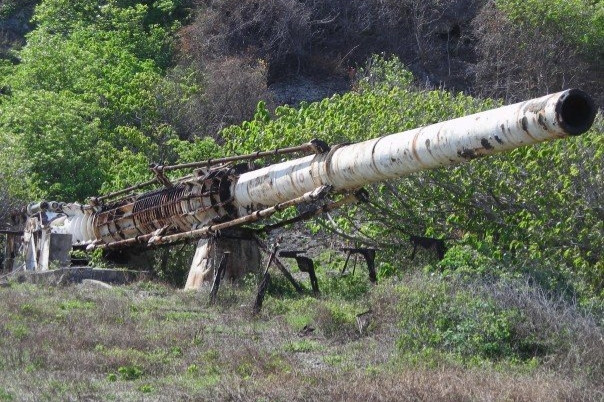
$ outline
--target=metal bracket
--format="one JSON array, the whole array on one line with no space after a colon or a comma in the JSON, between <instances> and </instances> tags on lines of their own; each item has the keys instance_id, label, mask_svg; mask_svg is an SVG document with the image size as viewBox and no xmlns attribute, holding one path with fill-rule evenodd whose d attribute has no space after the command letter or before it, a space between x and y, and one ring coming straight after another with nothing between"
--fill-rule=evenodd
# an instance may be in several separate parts
<instances>
[{"instance_id":1,"label":"metal bracket","mask_svg":"<svg viewBox=\"0 0 604 402\"><path fill-rule=\"evenodd\" d=\"M296 261L301 272L308 273L313 291L317 296L319 293L319 289L318 282L314 268L314 263L312 259L308 257L299 255L306 251L300 250L284 250L279 253L279 256L285 258L294 258Z\"/></svg>"},{"instance_id":2,"label":"metal bracket","mask_svg":"<svg viewBox=\"0 0 604 402\"><path fill-rule=\"evenodd\" d=\"M291 274L283 264L277 257L275 252L273 256L268 261L271 262L275 264L275 265L292 285L298 293L303 294L303 287L295 280ZM253 237L256 242L261 250L268 254L269 254L269 250L267 245L265 243L261 238L254 234ZM271 256L274 253L270 253Z\"/></svg>"},{"instance_id":3,"label":"metal bracket","mask_svg":"<svg viewBox=\"0 0 604 402\"><path fill-rule=\"evenodd\" d=\"M173 187L173 183L165 176L164 171L164 167L153 163L149 165L150 170L155 174L157 181L166 187L169 188Z\"/></svg>"},{"instance_id":4,"label":"metal bracket","mask_svg":"<svg viewBox=\"0 0 604 402\"><path fill-rule=\"evenodd\" d=\"M215 304L216 299L220 284L221 280L224 278L226 271L228 260L230 254L229 252L225 252L222 257L218 267L215 271L213 283L210 293L210 304Z\"/></svg>"},{"instance_id":5,"label":"metal bracket","mask_svg":"<svg viewBox=\"0 0 604 402\"><path fill-rule=\"evenodd\" d=\"M369 278L372 283L377 284L377 277L375 269L375 255L377 249L373 248L341 248L341 250L347 253L347 258L343 268L341 274L345 273L350 256L354 254L358 254L362 255L365 259L367 266L369 274Z\"/></svg>"},{"instance_id":6,"label":"metal bracket","mask_svg":"<svg viewBox=\"0 0 604 402\"><path fill-rule=\"evenodd\" d=\"M309 142L313 151L317 154L328 152L331 150L330 146L325 142L319 139L314 139Z\"/></svg>"}]
</instances>

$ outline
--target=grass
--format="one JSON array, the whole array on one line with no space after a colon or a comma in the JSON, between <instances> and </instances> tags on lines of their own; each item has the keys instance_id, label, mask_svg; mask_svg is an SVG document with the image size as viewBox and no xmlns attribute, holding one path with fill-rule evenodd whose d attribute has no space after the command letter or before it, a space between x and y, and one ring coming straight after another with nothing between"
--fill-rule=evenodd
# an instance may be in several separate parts
<instances>
[{"instance_id":1,"label":"grass","mask_svg":"<svg viewBox=\"0 0 604 402\"><path fill-rule=\"evenodd\" d=\"M123 287L93 290L75 286L51 288L27 284L14 284L0 291L0 401L25 400L301 400L601 400L604 395L601 354L593 350L595 340L586 335L601 335L602 331L565 309L566 319L579 323L573 331L584 335L564 338L566 343L578 340L557 355L549 353L529 359L487 359L479 356L473 360L455 353L455 347L447 348L434 340L425 348L416 348L413 342L404 342L404 327L421 325L418 320L431 311L422 298L427 290L445 302L450 289L432 279L415 277L388 281L353 298L339 297L345 290L334 287L334 293L317 299L310 297L269 295L260 316L252 317L253 290L224 285L219 294L220 304L209 306L207 292L184 292L159 284L146 282ZM460 333L468 338L472 327L467 314L476 312L476 305L464 311L461 296L469 297L469 289L454 297L448 309L439 310L443 321L452 310L465 326ZM370 309L371 322L361 336L357 328L356 315ZM498 287L485 312L490 312L510 295ZM443 338L449 342L457 335L447 327L442 327ZM416 313L408 312L402 306L417 303ZM591 360L582 354L585 348L591 349ZM527 327L545 318L522 322ZM514 345L507 334L505 345ZM564 362L576 369L564 369ZM360 286L350 279L351 286Z\"/></svg>"}]
</instances>

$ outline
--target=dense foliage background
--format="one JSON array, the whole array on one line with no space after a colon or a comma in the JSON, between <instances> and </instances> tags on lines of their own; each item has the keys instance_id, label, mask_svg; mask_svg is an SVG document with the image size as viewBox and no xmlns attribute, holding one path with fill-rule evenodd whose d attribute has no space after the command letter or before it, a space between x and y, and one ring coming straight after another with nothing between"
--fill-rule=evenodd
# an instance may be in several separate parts
<instances>
[{"instance_id":1,"label":"dense foliage background","mask_svg":"<svg viewBox=\"0 0 604 402\"><path fill-rule=\"evenodd\" d=\"M246 0L50 0L21 2L1 0L0 11L0 219L17 203L43 198L78 202L149 178L148 163L174 163L299 144L317 137L330 143L354 142L492 108L498 105L571 87L581 87L592 93L602 107L604 91L604 4L594 0L322 1L277 0L269 2ZM463 359L529 361L560 352L572 354L573 337L557 337L534 306L543 301L552 309L548 319L569 311L590 323L589 342L595 342L604 320L604 123L600 113L592 130L583 136L524 149L453 168L422 173L371 187L371 202L319 219L310 229L338 233L353 243L380 247L379 279L394 281L402 274L414 272L411 284L390 284L397 294L398 348L420 354L440 351ZM348 90L319 101L279 105L270 88L299 77L316 81L329 79L344 83ZM447 240L448 252L440 262L424 253L411 262L410 234ZM333 281L323 272L327 297L348 300L367 293L366 283ZM182 281L187 268L186 255L174 250L169 255L175 263L157 267L160 276ZM336 320L349 324L354 315L336 302L334 308L315 306L317 317L331 316L327 330ZM524 295L525 305L511 303L513 292ZM303 301L281 306L285 315ZM584 334L565 321L567 333ZM602 368L599 359L586 371Z\"/></svg>"}]
</instances>

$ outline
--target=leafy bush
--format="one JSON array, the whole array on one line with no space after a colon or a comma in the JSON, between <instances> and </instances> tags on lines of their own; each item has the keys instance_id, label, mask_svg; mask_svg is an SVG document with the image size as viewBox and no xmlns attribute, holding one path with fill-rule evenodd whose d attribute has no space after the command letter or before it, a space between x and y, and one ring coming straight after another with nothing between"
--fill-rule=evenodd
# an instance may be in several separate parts
<instances>
[{"instance_id":1,"label":"leafy bush","mask_svg":"<svg viewBox=\"0 0 604 402\"><path fill-rule=\"evenodd\" d=\"M501 309L492 300L463 291L454 291L450 285L443 282L431 281L418 289L403 285L399 287L400 297L400 309L402 318L400 322L401 332L397 345L404 352L417 352L427 348L436 348L466 358L477 356L483 358L497 358L508 357L518 353L515 349L513 327L519 316L519 311Z\"/></svg>"},{"instance_id":2,"label":"leafy bush","mask_svg":"<svg viewBox=\"0 0 604 402\"><path fill-rule=\"evenodd\" d=\"M321 292L327 297L342 300L352 301L357 300L365 296L369 290L371 285L366 272L358 272L358 271L365 271L361 269L358 269L355 275L349 274L343 276L337 275L320 275L318 279ZM364 261L360 263L364 265Z\"/></svg>"},{"instance_id":3,"label":"leafy bush","mask_svg":"<svg viewBox=\"0 0 604 402\"><path fill-rule=\"evenodd\" d=\"M484 96L500 97L510 101L516 101L572 87L583 88L590 91L600 105L604 98L603 75L600 66L604 57L604 8L597 2L581 0L565 1L555 0L537 1L500 0L493 2L488 2L474 20L477 41L476 50L479 56L476 71L476 90Z\"/></svg>"},{"instance_id":4,"label":"leafy bush","mask_svg":"<svg viewBox=\"0 0 604 402\"><path fill-rule=\"evenodd\" d=\"M130 381L139 379L143 374L143 372L141 368L137 366L122 366L118 368L118 372L120 376L121 379L125 381Z\"/></svg>"},{"instance_id":5,"label":"leafy bush","mask_svg":"<svg viewBox=\"0 0 604 402\"><path fill-rule=\"evenodd\" d=\"M496 280L445 278L436 275L429 278L417 276L396 287L400 333L397 344L403 354L420 354L428 350L451 355L465 362L475 362L479 359L517 361L535 364L534 358L541 363L571 372L583 371L592 375L604 365L604 356L596 351L602 332L590 311L580 309L566 298L544 291L533 282L522 277Z\"/></svg>"},{"instance_id":6,"label":"leafy bush","mask_svg":"<svg viewBox=\"0 0 604 402\"><path fill-rule=\"evenodd\" d=\"M68 95L49 91L37 91L29 93L19 92L0 103L0 132L4 140L0 154L5 167L4 172L11 175L13 179L7 183L8 189L13 196L24 198L28 195L36 197L65 197L69 199L79 199L97 190L106 178L103 169L103 161L99 159L98 155L90 151L100 146L98 141L101 131L101 121L93 116L97 108Z\"/></svg>"},{"instance_id":7,"label":"leafy bush","mask_svg":"<svg viewBox=\"0 0 604 402\"><path fill-rule=\"evenodd\" d=\"M157 14L157 9L142 1L110 1L48 0L37 6L34 19L38 27L29 34L27 45L18 53L20 64L1 67L0 86L7 88L0 97L0 123L3 146L0 150L0 159L8 172L20 179L11 185L11 193L29 197L50 197L70 200L81 200L87 196L98 194L101 184L108 190L139 180L150 161L164 161L177 157L163 146L177 135L159 114L157 91L161 91L162 73L171 57L169 36L174 26L174 14L179 2L163 2L164 18Z\"/></svg>"},{"instance_id":8,"label":"leafy bush","mask_svg":"<svg viewBox=\"0 0 604 402\"><path fill-rule=\"evenodd\" d=\"M497 0L496 5L513 21L520 24L544 29L548 33L555 32L562 35L568 41L576 45L588 57L601 61L604 56L604 4L598 1L586 0Z\"/></svg>"}]
</instances>

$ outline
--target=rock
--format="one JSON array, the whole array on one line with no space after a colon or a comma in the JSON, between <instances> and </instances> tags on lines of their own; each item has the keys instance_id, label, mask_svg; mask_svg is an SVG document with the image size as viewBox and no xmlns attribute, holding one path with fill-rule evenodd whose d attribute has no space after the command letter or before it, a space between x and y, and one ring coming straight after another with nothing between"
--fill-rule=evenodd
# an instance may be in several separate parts
<instances>
[{"instance_id":1,"label":"rock","mask_svg":"<svg viewBox=\"0 0 604 402\"><path fill-rule=\"evenodd\" d=\"M81 285L81 286L85 288L96 289L111 289L114 288L110 285L104 282L98 280L90 279L83 279Z\"/></svg>"},{"instance_id":2,"label":"rock","mask_svg":"<svg viewBox=\"0 0 604 402\"><path fill-rule=\"evenodd\" d=\"M60 286L67 285L68 281L65 274L61 274L58 279L57 279L55 284L58 286Z\"/></svg>"}]
</instances>

